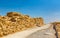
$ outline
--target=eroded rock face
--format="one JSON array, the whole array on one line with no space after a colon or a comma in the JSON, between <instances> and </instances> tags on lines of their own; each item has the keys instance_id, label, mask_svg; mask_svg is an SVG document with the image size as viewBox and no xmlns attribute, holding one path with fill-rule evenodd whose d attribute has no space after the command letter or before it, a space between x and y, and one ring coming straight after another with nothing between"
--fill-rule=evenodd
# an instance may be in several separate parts
<instances>
[{"instance_id":1,"label":"eroded rock face","mask_svg":"<svg viewBox=\"0 0 60 38\"><path fill-rule=\"evenodd\" d=\"M27 15L23 15L16 12L9 12L9 14L8 12L6 16L0 16L0 37L10 34L20 31L21 31L25 30L29 28L38 27L38 26L41 27L39 26L44 25L43 19L41 18L31 18L31 17Z\"/></svg>"},{"instance_id":2,"label":"eroded rock face","mask_svg":"<svg viewBox=\"0 0 60 38\"><path fill-rule=\"evenodd\" d=\"M58 38L60 38L60 22L54 22L53 24L54 26L55 24L56 30L58 33Z\"/></svg>"}]
</instances>

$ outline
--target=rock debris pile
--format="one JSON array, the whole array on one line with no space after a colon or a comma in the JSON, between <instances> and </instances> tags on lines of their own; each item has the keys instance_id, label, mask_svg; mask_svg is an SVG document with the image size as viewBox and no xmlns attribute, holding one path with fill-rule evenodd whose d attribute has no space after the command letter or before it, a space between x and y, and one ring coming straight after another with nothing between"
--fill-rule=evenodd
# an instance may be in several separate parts
<instances>
[{"instance_id":1,"label":"rock debris pile","mask_svg":"<svg viewBox=\"0 0 60 38\"><path fill-rule=\"evenodd\" d=\"M31 18L31 17L27 15L23 15L16 12L9 12L9 14L8 12L6 16L0 16L0 37L10 34L20 31L26 30L27 28L40 27L42 25L44 25L43 19L41 17L37 18Z\"/></svg>"}]
</instances>

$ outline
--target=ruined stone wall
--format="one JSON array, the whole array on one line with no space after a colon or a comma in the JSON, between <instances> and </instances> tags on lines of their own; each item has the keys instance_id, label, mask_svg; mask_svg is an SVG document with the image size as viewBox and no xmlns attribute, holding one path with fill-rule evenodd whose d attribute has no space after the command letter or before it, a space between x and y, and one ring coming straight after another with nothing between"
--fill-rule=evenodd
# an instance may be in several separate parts
<instances>
[{"instance_id":1,"label":"ruined stone wall","mask_svg":"<svg viewBox=\"0 0 60 38\"><path fill-rule=\"evenodd\" d=\"M21 14L14 12L9 12L9 14L8 12L6 16L0 16L0 37L10 34L20 31L26 30L26 29L35 27L39 27L43 25L44 25L44 23L43 18L31 18L30 16Z\"/></svg>"}]
</instances>

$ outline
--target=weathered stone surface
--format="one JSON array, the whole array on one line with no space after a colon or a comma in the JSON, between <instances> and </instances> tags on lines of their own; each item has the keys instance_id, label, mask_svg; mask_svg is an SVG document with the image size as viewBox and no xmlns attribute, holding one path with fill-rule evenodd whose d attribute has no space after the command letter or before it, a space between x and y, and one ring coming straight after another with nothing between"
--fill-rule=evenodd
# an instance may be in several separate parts
<instances>
[{"instance_id":1,"label":"weathered stone surface","mask_svg":"<svg viewBox=\"0 0 60 38\"><path fill-rule=\"evenodd\" d=\"M9 17L15 16L19 16L22 15L16 12L8 12L7 15Z\"/></svg>"},{"instance_id":2,"label":"weathered stone surface","mask_svg":"<svg viewBox=\"0 0 60 38\"><path fill-rule=\"evenodd\" d=\"M58 33L58 38L60 38L60 22L55 22L52 24L56 26L56 30Z\"/></svg>"},{"instance_id":3,"label":"weathered stone surface","mask_svg":"<svg viewBox=\"0 0 60 38\"><path fill-rule=\"evenodd\" d=\"M3 36L14 33L15 32L17 32L25 30L29 28L37 27L43 25L44 25L43 20L42 18L31 18L31 17L27 15L23 15L16 12L9 12L9 14L8 12L6 16L0 16L0 37Z\"/></svg>"},{"instance_id":4,"label":"weathered stone surface","mask_svg":"<svg viewBox=\"0 0 60 38\"><path fill-rule=\"evenodd\" d=\"M33 18L33 20L34 20L36 25L39 26L43 25L44 23L44 22L43 18L39 17L41 18Z\"/></svg>"}]
</instances>

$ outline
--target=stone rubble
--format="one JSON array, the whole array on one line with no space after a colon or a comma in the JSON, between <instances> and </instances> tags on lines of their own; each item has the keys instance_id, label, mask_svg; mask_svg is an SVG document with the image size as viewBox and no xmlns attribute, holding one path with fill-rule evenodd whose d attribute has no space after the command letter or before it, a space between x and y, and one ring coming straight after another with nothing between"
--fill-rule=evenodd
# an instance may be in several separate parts
<instances>
[{"instance_id":1,"label":"stone rubble","mask_svg":"<svg viewBox=\"0 0 60 38\"><path fill-rule=\"evenodd\" d=\"M37 18L31 18L30 16L17 13L18 12L8 12L6 16L0 16L0 37L10 34L21 31L28 29L28 28L39 27L42 25L44 25L43 19L41 17Z\"/></svg>"}]
</instances>

